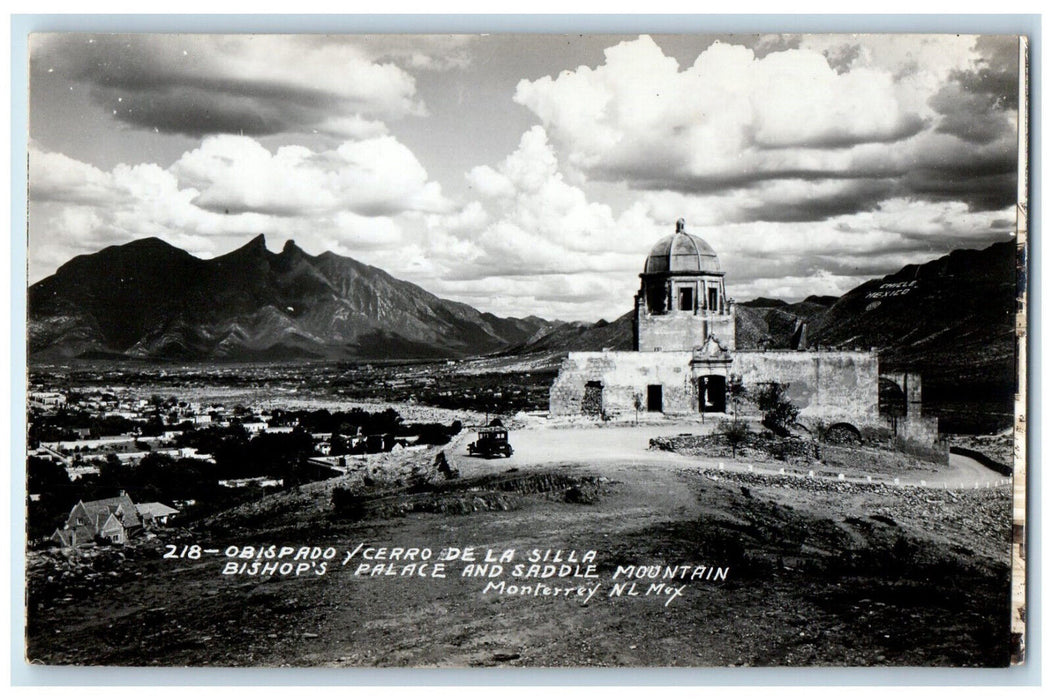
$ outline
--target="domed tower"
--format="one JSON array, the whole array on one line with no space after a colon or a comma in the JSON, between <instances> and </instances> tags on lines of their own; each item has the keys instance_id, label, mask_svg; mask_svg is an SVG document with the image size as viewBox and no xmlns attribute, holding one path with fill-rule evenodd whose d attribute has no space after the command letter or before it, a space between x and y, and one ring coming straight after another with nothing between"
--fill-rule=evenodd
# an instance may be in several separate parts
<instances>
[{"instance_id":1,"label":"domed tower","mask_svg":"<svg viewBox=\"0 0 1052 700\"><path fill-rule=\"evenodd\" d=\"M675 233L658 241L647 258L636 298L635 330L635 350L640 351L688 351L705 346L711 337L722 350L735 350L735 321L733 305L726 298L723 272L715 251L702 239L685 231L684 219L677 221Z\"/></svg>"}]
</instances>

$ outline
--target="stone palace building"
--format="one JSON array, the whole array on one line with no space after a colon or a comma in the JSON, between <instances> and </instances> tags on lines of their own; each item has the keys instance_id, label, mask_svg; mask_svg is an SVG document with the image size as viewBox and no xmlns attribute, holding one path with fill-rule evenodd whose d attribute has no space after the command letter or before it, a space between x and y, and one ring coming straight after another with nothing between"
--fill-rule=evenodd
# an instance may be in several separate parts
<instances>
[{"instance_id":1,"label":"stone palace building","mask_svg":"<svg viewBox=\"0 0 1052 700\"><path fill-rule=\"evenodd\" d=\"M723 414L728 412L728 383L734 381L749 389L770 381L785 385L789 399L801 409L800 422L844 423L855 428L889 428L890 421L878 411L878 388L882 376L875 351L799 349L795 350L740 350L736 348L735 304L726 296L725 275L715 251L702 239L687 232L681 219L674 233L658 241L647 256L635 300L633 351L570 352L550 390L549 409L552 416L584 415L602 419L615 419L645 412L676 416L703 413ZM889 377L906 397L906 416L890 425L901 436L929 446L937 439L937 420L920 416L920 377L916 374L901 374Z\"/></svg>"}]
</instances>

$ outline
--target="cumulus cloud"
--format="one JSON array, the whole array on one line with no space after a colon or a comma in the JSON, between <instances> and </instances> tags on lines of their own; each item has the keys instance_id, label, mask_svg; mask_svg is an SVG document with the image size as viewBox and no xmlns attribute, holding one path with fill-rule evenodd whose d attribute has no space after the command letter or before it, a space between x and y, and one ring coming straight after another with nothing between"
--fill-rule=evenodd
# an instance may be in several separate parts
<instances>
[{"instance_id":1,"label":"cumulus cloud","mask_svg":"<svg viewBox=\"0 0 1052 700\"><path fill-rule=\"evenodd\" d=\"M451 213L426 215L424 231L394 253L379 251L371 260L393 273L419 282L428 289L498 313L521 316L533 313L571 320L611 319L629 311L647 251L662 237L672 233L676 218L686 217L689 230L707 240L721 257L730 293L741 301L761 296L800 299L813 294L841 294L873 277L888 274L908 264L925 262L960 247L981 247L1010 238L1014 230L1014 210L1011 205L990 211L970 208L966 202L942 196L924 200L898 194L895 180L791 180L762 182L757 188L699 195L669 190L636 193L622 212L590 199L585 188L571 184L544 128L534 127L524 133L517 148L499 163L474 168L466 174L478 199ZM781 213L758 220L749 211L773 206ZM804 214L821 205L828 210L819 220Z\"/></svg>"},{"instance_id":2,"label":"cumulus cloud","mask_svg":"<svg viewBox=\"0 0 1052 700\"><path fill-rule=\"evenodd\" d=\"M768 182L765 188L699 195L667 190L639 193L620 215L607 205L591 201L584 189L570 183L543 127L535 127L524 133L516 150L496 165L476 167L466 175L479 199L454 213L428 216L427 234L413 252L419 259L404 267L436 292L516 316L544 309L550 317L584 320L616 317L629 310L646 254L654 243L672 232L676 218L685 217L690 231L706 239L720 255L731 294L742 300L762 295L798 299L814 294L841 294L866 280L914 263L924 262L961 246L981 247L1010 236L1014 228L1014 210L976 211L960 200L939 199L926 202L896 195L894 183L865 192L853 183L833 179ZM827 207L829 214L816 222L812 216L790 214L803 202ZM753 208L769 207L778 202L780 214L758 221L747 213Z\"/></svg>"},{"instance_id":3,"label":"cumulus cloud","mask_svg":"<svg viewBox=\"0 0 1052 700\"><path fill-rule=\"evenodd\" d=\"M606 49L606 62L595 70L586 67L551 78L519 82L515 99L536 113L570 153L574 165L631 178L654 171L690 176L716 175L754 169L766 149L819 149L898 140L918 132L922 125L921 115L900 107L890 75L863 69L838 75L819 52L800 50L773 52L760 59L747 47L717 43L701 53L693 65L682 72L674 59L666 56L649 36ZM799 167L808 167L801 154L792 154ZM753 156L743 165L742 156Z\"/></svg>"},{"instance_id":4,"label":"cumulus cloud","mask_svg":"<svg viewBox=\"0 0 1052 700\"><path fill-rule=\"evenodd\" d=\"M568 182L542 127L534 127L523 134L517 148L497 164L476 167L465 174L477 198L448 212L425 214L417 221L404 221L402 242L395 248L374 250L367 260L398 276L415 281L434 293L458 299L496 313L519 316L541 313L550 318L582 320L619 317L630 306L638 268L661 228L647 217L640 206L631 207L617 216L609 205L591 201L582 188Z\"/></svg>"},{"instance_id":5,"label":"cumulus cloud","mask_svg":"<svg viewBox=\"0 0 1052 700\"><path fill-rule=\"evenodd\" d=\"M95 103L112 110L113 118L130 126L198 137L219 132L258 136L278 133L318 131L340 138L361 137L363 127L377 129L374 121L427 112L417 95L414 77L391 56L403 57L410 45L386 53L380 46L355 37L335 37L256 35L122 35L46 34L33 36L30 64L33 81L75 81L89 86ZM441 43L416 47L414 65L428 62L430 50L441 51Z\"/></svg>"},{"instance_id":6,"label":"cumulus cloud","mask_svg":"<svg viewBox=\"0 0 1052 700\"><path fill-rule=\"evenodd\" d=\"M206 138L199 148L185 154L170 168L177 178L199 191L193 202L202 209L224 213L256 212L280 216L297 216L349 210L367 216L390 215L404 210L437 211L449 207L437 183L429 182L426 171L409 149L390 136L345 142L333 151L316 152L301 146L283 146L272 153L252 138L225 135Z\"/></svg>"},{"instance_id":7,"label":"cumulus cloud","mask_svg":"<svg viewBox=\"0 0 1052 700\"><path fill-rule=\"evenodd\" d=\"M112 187L112 176L89 164L78 161L63 154L34 150L29 174L29 178L32 198L37 202L62 201L72 204L107 204L116 194Z\"/></svg>"},{"instance_id":8,"label":"cumulus cloud","mask_svg":"<svg viewBox=\"0 0 1052 700\"><path fill-rule=\"evenodd\" d=\"M937 181L954 176L953 196L962 197L974 208L1000 208L1015 191L997 176L1014 170L1015 146L1014 80L1010 38L929 37L824 37L814 41L789 43L779 36L747 46L716 42L704 50L691 65L683 69L648 36L607 48L603 64L518 83L515 100L538 115L569 165L589 177L624 183L636 189L708 193L735 193L745 204L724 220L822 220L851 209L871 207L888 196L943 196ZM822 181L825 198L785 200L788 192L807 193L806 181ZM946 162L946 151L953 151L952 165Z\"/></svg>"},{"instance_id":9,"label":"cumulus cloud","mask_svg":"<svg viewBox=\"0 0 1052 700\"><path fill-rule=\"evenodd\" d=\"M626 255L635 258L657 230L651 222L640 219L633 208L616 217L610 206L590 201L581 188L566 181L544 128L534 127L523 135L516 150L495 167L480 166L467 173L474 192L482 197L450 222L441 218L430 221L431 227L449 231L461 230L477 246L477 253L453 275L465 279L499 276L569 274L621 269ZM462 223L469 211L473 213L474 230L464 228Z\"/></svg>"},{"instance_id":10,"label":"cumulus cloud","mask_svg":"<svg viewBox=\"0 0 1052 700\"><path fill-rule=\"evenodd\" d=\"M209 137L166 169L154 164L118 165L107 172L60 154L30 148L30 213L31 279L37 280L74 255L148 236L157 236L198 256L209 257L226 251L257 233L272 234L275 239L291 238L317 253L327 250L353 255L358 251L393 249L402 241L402 219L409 221L431 213L451 211L451 205L409 150L391 136L345 142L333 150L314 151L300 146L285 146L271 152L251 138L225 135Z\"/></svg>"},{"instance_id":11,"label":"cumulus cloud","mask_svg":"<svg viewBox=\"0 0 1052 700\"><path fill-rule=\"evenodd\" d=\"M1016 134L1015 42L1005 37L760 35L712 43L681 65L647 36L608 47L602 63L518 83L513 98L541 122L524 130L516 147L473 161L462 197L452 202L396 134L415 144L391 119L426 113L414 82L470 64L471 37L124 37L44 37L33 42L33 80L54 73L90 85L95 102L113 106L122 124L201 136L166 163L100 167L36 146L30 156L30 279L38 279L74 255L153 234L204 258L223 253L264 232L275 251L289 237L314 255L327 250L359 259L434 292L498 314L584 320L611 319L629 311L647 251L682 218L719 253L732 296L799 299L812 294L840 294L868 279L963 248L1009 239L1015 225ZM314 130L334 139L285 137Z\"/></svg>"}]
</instances>

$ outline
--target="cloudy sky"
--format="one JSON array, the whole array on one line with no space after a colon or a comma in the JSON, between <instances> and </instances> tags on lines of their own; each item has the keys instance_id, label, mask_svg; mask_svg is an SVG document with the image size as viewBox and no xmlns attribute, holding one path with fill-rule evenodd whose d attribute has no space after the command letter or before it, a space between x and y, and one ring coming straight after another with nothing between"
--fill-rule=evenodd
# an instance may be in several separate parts
<instances>
[{"instance_id":1,"label":"cloudy sky","mask_svg":"<svg viewBox=\"0 0 1052 700\"><path fill-rule=\"evenodd\" d=\"M728 291L740 301L761 295L796 300L811 294L840 294L867 279L962 248L980 247L1011 237L1016 222L1017 44L1012 37L792 35L684 36L414 36L90 35L34 35L30 63L30 283L44 278L73 256L152 235L204 258L224 254L263 232L275 252L290 238L312 255L328 250L372 264L435 293L502 315L538 315L569 320L612 319L628 310L647 251L682 218L715 248L727 273Z\"/></svg>"}]
</instances>

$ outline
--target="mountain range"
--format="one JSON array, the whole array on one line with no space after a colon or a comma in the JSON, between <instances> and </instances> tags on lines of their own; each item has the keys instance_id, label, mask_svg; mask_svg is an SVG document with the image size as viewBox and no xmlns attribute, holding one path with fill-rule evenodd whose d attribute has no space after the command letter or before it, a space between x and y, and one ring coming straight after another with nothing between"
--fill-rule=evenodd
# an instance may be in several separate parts
<instances>
[{"instance_id":1,"label":"mountain range","mask_svg":"<svg viewBox=\"0 0 1052 700\"><path fill-rule=\"evenodd\" d=\"M82 357L200 360L272 360L310 357L343 359L406 358L427 359L632 348L632 313L597 323L547 321L538 317L502 318L438 296L376 268L329 252L312 257L290 241L280 253L269 252L261 235L235 251L210 260L200 259L153 237L74 258L29 289L29 352L35 362ZM907 367L922 371L926 388L949 395L964 385L969 393L1003 395L1014 390L1015 364L1016 250L1008 240L981 250L959 250L923 265L909 265L895 273L865 283L839 297L813 296L797 303L761 298L737 304L737 344L739 348L876 348L884 368Z\"/></svg>"},{"instance_id":2,"label":"mountain range","mask_svg":"<svg viewBox=\"0 0 1052 700\"><path fill-rule=\"evenodd\" d=\"M270 253L260 235L241 248L212 260L203 260L153 237L76 257L29 289L29 351L34 360L79 357L120 357L154 359L264 360L303 357L362 358L440 358L489 353L525 343L557 325L536 317L503 318L433 295L416 285L395 278L380 269L328 252L312 257L290 240L280 253Z\"/></svg>"}]
</instances>

